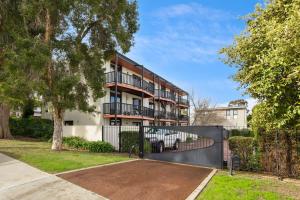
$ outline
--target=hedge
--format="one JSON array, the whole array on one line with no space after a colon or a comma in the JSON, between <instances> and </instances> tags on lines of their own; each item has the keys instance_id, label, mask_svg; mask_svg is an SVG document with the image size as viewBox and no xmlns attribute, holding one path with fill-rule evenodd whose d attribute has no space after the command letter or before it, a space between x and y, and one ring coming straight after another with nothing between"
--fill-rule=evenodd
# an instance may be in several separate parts
<instances>
[{"instance_id":1,"label":"hedge","mask_svg":"<svg viewBox=\"0 0 300 200\"><path fill-rule=\"evenodd\" d=\"M254 134L251 130L247 129L232 129L230 130L229 131L229 137L239 136L248 137L254 137Z\"/></svg>"},{"instance_id":2,"label":"hedge","mask_svg":"<svg viewBox=\"0 0 300 200\"><path fill-rule=\"evenodd\" d=\"M238 155L240 158L241 163L240 168L241 170L256 171L260 169L259 157L259 153L255 151L255 146L256 144L254 138L250 137L236 136L234 136L229 138L228 143L229 141L229 147L233 154Z\"/></svg>"},{"instance_id":3,"label":"hedge","mask_svg":"<svg viewBox=\"0 0 300 200\"><path fill-rule=\"evenodd\" d=\"M28 118L10 118L10 128L12 135L36 138L47 139L51 138L53 133L53 121L51 120L32 117Z\"/></svg>"},{"instance_id":4,"label":"hedge","mask_svg":"<svg viewBox=\"0 0 300 200\"><path fill-rule=\"evenodd\" d=\"M136 147L134 150L136 151L134 153L138 154L139 144L139 132L137 131L122 131L121 134L121 151L124 152L129 152L134 144L135 148ZM150 153L151 151L151 145L149 141L144 140L144 153Z\"/></svg>"},{"instance_id":5,"label":"hedge","mask_svg":"<svg viewBox=\"0 0 300 200\"><path fill-rule=\"evenodd\" d=\"M63 139L63 143L68 146L68 147L77 149L78 150L89 150L87 151L92 152L105 153L112 152L115 150L113 146L109 143L101 141L88 141L82 138L78 137L64 137Z\"/></svg>"}]
</instances>

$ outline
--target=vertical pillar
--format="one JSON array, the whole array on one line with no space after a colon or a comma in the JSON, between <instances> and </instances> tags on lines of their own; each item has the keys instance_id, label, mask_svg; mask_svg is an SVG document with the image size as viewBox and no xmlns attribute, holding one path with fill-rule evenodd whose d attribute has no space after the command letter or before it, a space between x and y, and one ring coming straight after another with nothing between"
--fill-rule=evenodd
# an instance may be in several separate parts
<instances>
[{"instance_id":1,"label":"vertical pillar","mask_svg":"<svg viewBox=\"0 0 300 200\"><path fill-rule=\"evenodd\" d=\"M145 66L141 65L142 69L142 84L141 82L142 88L142 98L141 105L142 103L141 107L142 121L141 123L143 127L144 123L144 67Z\"/></svg>"},{"instance_id":2,"label":"vertical pillar","mask_svg":"<svg viewBox=\"0 0 300 200\"><path fill-rule=\"evenodd\" d=\"M115 78L115 86L114 90L115 94L114 103L115 111L114 115L115 113L115 125L117 125L117 91L118 87L117 89L118 74L118 54L116 51L116 57L115 70L115 74L114 72ZM120 105L121 107L121 104Z\"/></svg>"},{"instance_id":3,"label":"vertical pillar","mask_svg":"<svg viewBox=\"0 0 300 200\"><path fill-rule=\"evenodd\" d=\"M143 158L144 156L144 127L142 124L139 128L139 158Z\"/></svg>"},{"instance_id":4,"label":"vertical pillar","mask_svg":"<svg viewBox=\"0 0 300 200\"><path fill-rule=\"evenodd\" d=\"M154 88L153 102L153 116L154 122L153 120L154 124L155 125L156 125L155 112L155 75L153 72L153 88L154 86L153 90Z\"/></svg>"}]
</instances>

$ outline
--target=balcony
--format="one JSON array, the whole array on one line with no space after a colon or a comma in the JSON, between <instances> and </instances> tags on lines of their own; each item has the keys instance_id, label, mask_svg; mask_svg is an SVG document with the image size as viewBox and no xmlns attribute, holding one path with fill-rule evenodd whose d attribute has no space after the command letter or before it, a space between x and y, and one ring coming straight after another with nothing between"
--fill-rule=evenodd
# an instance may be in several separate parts
<instances>
[{"instance_id":1,"label":"balcony","mask_svg":"<svg viewBox=\"0 0 300 200\"><path fill-rule=\"evenodd\" d=\"M118 72L117 75L117 83L118 89L130 93L140 96L143 92L144 93L144 97L153 97L154 95L154 85L144 80L141 80L140 77L135 76L128 74ZM107 72L109 73L105 73L106 81L106 86L109 87L114 87L115 85L116 76L115 72Z\"/></svg>"},{"instance_id":2,"label":"balcony","mask_svg":"<svg viewBox=\"0 0 300 200\"><path fill-rule=\"evenodd\" d=\"M179 121L189 121L189 116L185 115L179 115L178 117Z\"/></svg>"},{"instance_id":3,"label":"balcony","mask_svg":"<svg viewBox=\"0 0 300 200\"><path fill-rule=\"evenodd\" d=\"M178 102L179 106L184 107L189 107L189 101L187 99L180 97L179 96Z\"/></svg>"},{"instance_id":4,"label":"balcony","mask_svg":"<svg viewBox=\"0 0 300 200\"><path fill-rule=\"evenodd\" d=\"M158 90L160 89L155 89L155 98L158 99L158 98L162 100L172 102L172 103L176 103L176 99L175 94L172 93L168 91Z\"/></svg>"},{"instance_id":5,"label":"balcony","mask_svg":"<svg viewBox=\"0 0 300 200\"><path fill-rule=\"evenodd\" d=\"M171 112L159 111L155 111L155 118L157 118L163 121L165 120L168 121L172 121L177 120L176 114Z\"/></svg>"},{"instance_id":6,"label":"balcony","mask_svg":"<svg viewBox=\"0 0 300 200\"><path fill-rule=\"evenodd\" d=\"M120 118L137 119L141 119L146 118L150 120L153 120L154 116L154 110L150 108L139 106L134 105L130 104L120 103L110 103L104 103L103 106L103 113L105 118L111 118L115 117L115 114L117 114L117 117Z\"/></svg>"}]
</instances>

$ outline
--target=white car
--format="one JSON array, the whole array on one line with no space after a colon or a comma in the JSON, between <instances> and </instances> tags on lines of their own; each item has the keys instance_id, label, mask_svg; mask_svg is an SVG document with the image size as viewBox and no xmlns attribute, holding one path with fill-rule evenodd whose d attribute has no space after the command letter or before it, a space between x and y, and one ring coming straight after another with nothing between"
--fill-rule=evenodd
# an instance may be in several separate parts
<instances>
[{"instance_id":1,"label":"white car","mask_svg":"<svg viewBox=\"0 0 300 200\"><path fill-rule=\"evenodd\" d=\"M145 135L145 139L148 140L151 144L152 148L154 151L155 152L159 152L159 153L163 152L165 148L169 148L178 149L180 141L184 141L181 134L178 132L173 130L161 129L152 128L148 130Z\"/></svg>"}]
</instances>

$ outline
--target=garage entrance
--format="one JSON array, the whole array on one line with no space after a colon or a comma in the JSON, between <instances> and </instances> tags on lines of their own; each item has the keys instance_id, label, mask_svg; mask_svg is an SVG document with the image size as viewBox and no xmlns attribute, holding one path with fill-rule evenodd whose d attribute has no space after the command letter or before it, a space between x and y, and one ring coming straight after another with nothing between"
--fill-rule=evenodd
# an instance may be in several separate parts
<instances>
[{"instance_id":1,"label":"garage entrance","mask_svg":"<svg viewBox=\"0 0 300 200\"><path fill-rule=\"evenodd\" d=\"M112 144L117 151L127 153L131 152L139 154L140 158L146 158L156 160L183 163L223 169L223 126L104 126L102 131L103 137L102 135L103 140Z\"/></svg>"},{"instance_id":2,"label":"garage entrance","mask_svg":"<svg viewBox=\"0 0 300 200\"><path fill-rule=\"evenodd\" d=\"M219 168L223 168L223 126L144 126L140 128L140 143L139 141L140 157L142 157L157 160L191 164Z\"/></svg>"}]
</instances>

